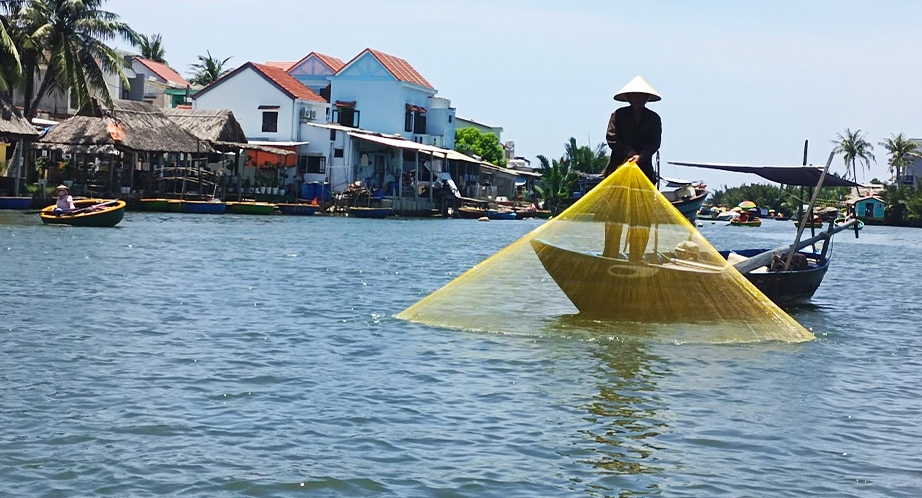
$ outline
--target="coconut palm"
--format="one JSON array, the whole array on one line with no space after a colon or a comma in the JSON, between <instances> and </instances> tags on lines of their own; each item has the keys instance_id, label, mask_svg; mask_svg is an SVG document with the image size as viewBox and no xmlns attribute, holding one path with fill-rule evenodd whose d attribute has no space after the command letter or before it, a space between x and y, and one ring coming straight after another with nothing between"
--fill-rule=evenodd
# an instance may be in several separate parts
<instances>
[{"instance_id":1,"label":"coconut palm","mask_svg":"<svg viewBox=\"0 0 922 498\"><path fill-rule=\"evenodd\" d=\"M80 110L92 104L94 97L100 97L111 106L112 96L105 79L106 74L116 74L126 86L128 81L124 74L125 60L107 43L118 38L133 44L137 38L136 33L114 13L101 9L104 0L30 0L8 3L17 6L10 18L12 37L20 51L24 80L24 115L31 120L35 115L40 101L53 89L68 94Z\"/></svg>"},{"instance_id":2,"label":"coconut palm","mask_svg":"<svg viewBox=\"0 0 922 498\"><path fill-rule=\"evenodd\" d=\"M535 185L535 189L540 199L544 201L545 208L557 214L571 196L572 189L578 180L578 175L571 170L569 162L566 158L556 159L550 161L543 155L537 156L541 164L541 180Z\"/></svg>"},{"instance_id":3,"label":"coconut palm","mask_svg":"<svg viewBox=\"0 0 922 498\"><path fill-rule=\"evenodd\" d=\"M857 181L857 169L856 164L860 163L864 165L866 169L870 169L870 162L876 160L872 152L874 146L866 141L860 129L853 132L846 127L845 134L837 134L837 139L832 141L835 145L834 149L834 153L843 155L846 168L845 178L851 177L852 180Z\"/></svg>"},{"instance_id":4,"label":"coconut palm","mask_svg":"<svg viewBox=\"0 0 922 498\"><path fill-rule=\"evenodd\" d=\"M21 62L18 49L10 33L13 27L11 24L11 15L17 8L16 2L8 0L0 0L0 91L8 91L21 80L22 72Z\"/></svg>"},{"instance_id":5,"label":"coconut palm","mask_svg":"<svg viewBox=\"0 0 922 498\"><path fill-rule=\"evenodd\" d=\"M914 165L916 159L922 158L922 153L918 148L919 145L909 139L901 133L899 133L878 143L885 148L890 156L889 163L890 167L890 171L894 173L898 186L901 184L904 168L912 168L915 176Z\"/></svg>"},{"instance_id":6,"label":"coconut palm","mask_svg":"<svg viewBox=\"0 0 922 498\"><path fill-rule=\"evenodd\" d=\"M192 70L192 76L189 83L204 86L210 84L231 71L231 68L225 68L225 66L232 57L221 60L210 55L210 51L206 51L207 56L198 55L199 63L190 65L190 70Z\"/></svg>"},{"instance_id":7,"label":"coconut palm","mask_svg":"<svg viewBox=\"0 0 922 498\"><path fill-rule=\"evenodd\" d=\"M149 35L138 34L138 43L137 45L141 52L141 57L155 62L166 63L165 56L165 50L163 46L161 33Z\"/></svg>"},{"instance_id":8,"label":"coconut palm","mask_svg":"<svg viewBox=\"0 0 922 498\"><path fill-rule=\"evenodd\" d=\"M597 145L595 149L591 149L587 146L577 146L576 139L571 137L569 141L565 146L565 157L569 162L571 169L588 173L599 173L604 169L608 162L607 145L603 143Z\"/></svg>"}]
</instances>

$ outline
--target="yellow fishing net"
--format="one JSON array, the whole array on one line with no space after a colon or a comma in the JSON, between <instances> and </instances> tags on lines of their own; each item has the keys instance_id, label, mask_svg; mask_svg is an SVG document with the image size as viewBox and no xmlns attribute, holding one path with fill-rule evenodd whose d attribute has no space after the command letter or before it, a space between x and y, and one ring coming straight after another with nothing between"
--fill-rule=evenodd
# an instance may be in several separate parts
<instances>
[{"instance_id":1,"label":"yellow fishing net","mask_svg":"<svg viewBox=\"0 0 922 498\"><path fill-rule=\"evenodd\" d=\"M634 163L626 163L565 211L402 312L397 317L434 326L504 333L538 334L553 331L641 335L667 341L694 342L804 341L814 339L813 335L773 303L736 270L652 184Z\"/></svg>"}]
</instances>

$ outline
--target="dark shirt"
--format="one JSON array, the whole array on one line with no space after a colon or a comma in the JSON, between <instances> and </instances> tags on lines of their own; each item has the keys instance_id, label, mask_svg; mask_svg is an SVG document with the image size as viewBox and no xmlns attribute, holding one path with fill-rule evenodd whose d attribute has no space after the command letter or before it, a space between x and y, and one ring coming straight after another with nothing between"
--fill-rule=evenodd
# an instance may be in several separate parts
<instances>
[{"instance_id":1,"label":"dark shirt","mask_svg":"<svg viewBox=\"0 0 922 498\"><path fill-rule=\"evenodd\" d=\"M661 143L662 127L660 115L644 107L639 121L635 120L633 110L629 106L618 109L612 113L607 130L606 139L611 152L609 163L605 170L606 175L611 173L626 160L635 154L640 156L638 165L652 183L656 183L652 160L653 156L660 147Z\"/></svg>"}]
</instances>

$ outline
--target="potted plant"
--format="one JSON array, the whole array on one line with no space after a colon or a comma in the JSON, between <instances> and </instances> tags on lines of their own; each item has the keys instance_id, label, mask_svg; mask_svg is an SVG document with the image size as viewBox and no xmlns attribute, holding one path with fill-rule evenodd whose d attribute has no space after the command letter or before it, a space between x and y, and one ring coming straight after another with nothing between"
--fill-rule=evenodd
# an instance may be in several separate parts
<instances>
[{"instance_id":1,"label":"potted plant","mask_svg":"<svg viewBox=\"0 0 922 498\"><path fill-rule=\"evenodd\" d=\"M77 168L75 163L71 159L67 159L62 163L60 163L59 167L63 178L63 182L66 186L70 188L73 184L73 178Z\"/></svg>"}]
</instances>

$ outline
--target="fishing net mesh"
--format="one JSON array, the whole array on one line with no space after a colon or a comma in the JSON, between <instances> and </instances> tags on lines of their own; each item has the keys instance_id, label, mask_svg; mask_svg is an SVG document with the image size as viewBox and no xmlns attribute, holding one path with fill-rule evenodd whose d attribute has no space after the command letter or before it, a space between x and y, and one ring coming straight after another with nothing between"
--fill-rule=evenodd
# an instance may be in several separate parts
<instances>
[{"instance_id":1,"label":"fishing net mesh","mask_svg":"<svg viewBox=\"0 0 922 498\"><path fill-rule=\"evenodd\" d=\"M616 334L638 334L667 341L696 342L806 341L815 337L760 292L715 249L633 163L626 163L566 210L402 312L397 317L434 326L503 333L539 334L550 331L589 331Z\"/></svg>"}]
</instances>

